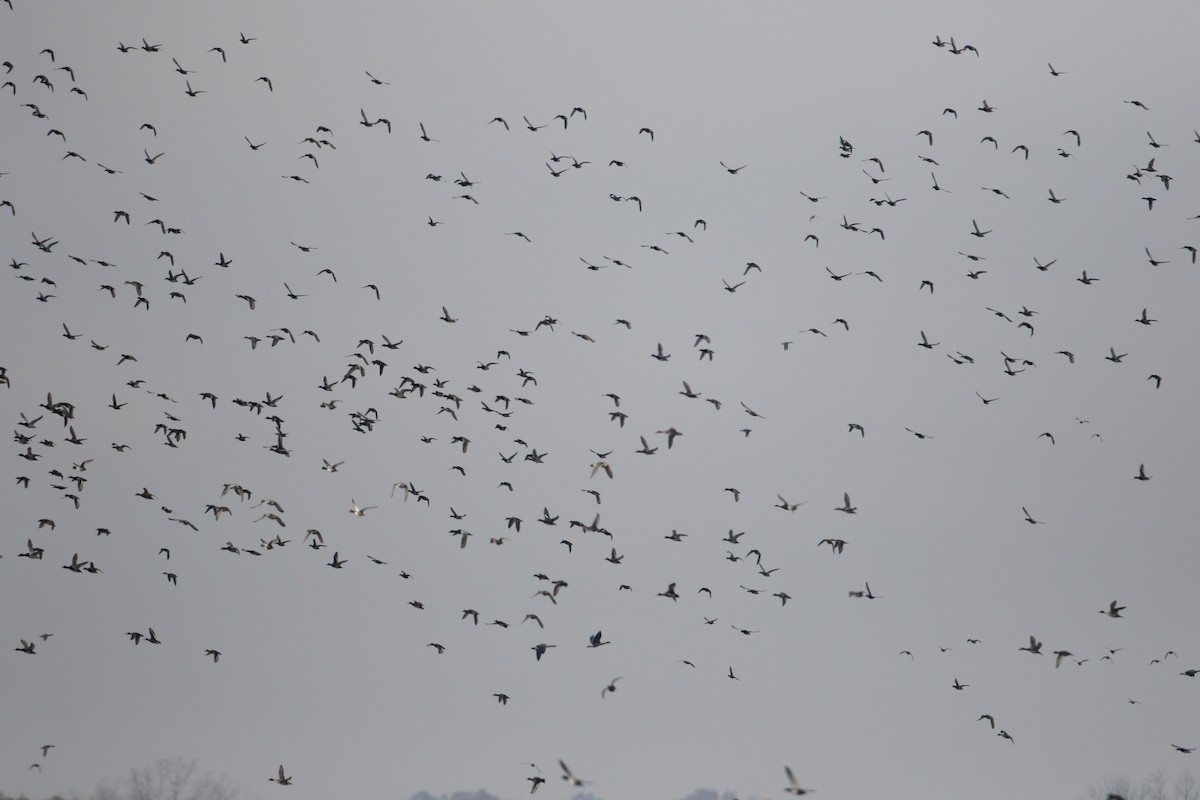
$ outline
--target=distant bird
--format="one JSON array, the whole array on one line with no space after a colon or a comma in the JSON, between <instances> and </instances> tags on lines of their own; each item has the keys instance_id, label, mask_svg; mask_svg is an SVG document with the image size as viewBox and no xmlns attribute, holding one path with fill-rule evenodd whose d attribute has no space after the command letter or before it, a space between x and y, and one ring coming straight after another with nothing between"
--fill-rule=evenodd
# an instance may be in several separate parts
<instances>
[{"instance_id":1,"label":"distant bird","mask_svg":"<svg viewBox=\"0 0 1200 800\"><path fill-rule=\"evenodd\" d=\"M423 141L428 142L436 142L440 140L432 139L427 135L423 122L420 122L419 125L421 133L419 138Z\"/></svg>"},{"instance_id":2,"label":"distant bird","mask_svg":"<svg viewBox=\"0 0 1200 800\"><path fill-rule=\"evenodd\" d=\"M352 506L348 511L353 515L360 517L364 516L366 511L377 508L377 506L368 506L360 508L356 502L352 499Z\"/></svg>"},{"instance_id":3,"label":"distant bird","mask_svg":"<svg viewBox=\"0 0 1200 800\"><path fill-rule=\"evenodd\" d=\"M292 781L291 777L286 776L283 765L281 764L278 770L278 777L273 777L268 780L271 782L275 782L282 786L291 785Z\"/></svg>"},{"instance_id":4,"label":"distant bird","mask_svg":"<svg viewBox=\"0 0 1200 800\"><path fill-rule=\"evenodd\" d=\"M1027 651L1033 654L1041 654L1042 642L1037 641L1035 637L1031 635L1029 638L1030 642L1028 646L1022 647L1017 649Z\"/></svg>"},{"instance_id":5,"label":"distant bird","mask_svg":"<svg viewBox=\"0 0 1200 800\"><path fill-rule=\"evenodd\" d=\"M792 503L784 499L781 495L777 495L777 497L781 502L774 507L780 508L786 511L793 512L801 506L807 503L807 501L803 501L798 503Z\"/></svg>"},{"instance_id":6,"label":"distant bird","mask_svg":"<svg viewBox=\"0 0 1200 800\"><path fill-rule=\"evenodd\" d=\"M847 541L840 539L823 539L818 543L818 547L828 543L831 547L831 551L837 554L841 554Z\"/></svg>"},{"instance_id":7,"label":"distant bird","mask_svg":"<svg viewBox=\"0 0 1200 800\"><path fill-rule=\"evenodd\" d=\"M1117 601L1113 600L1110 604L1109 608L1107 610L1101 609L1099 613L1106 615L1113 618L1121 618L1120 612L1126 609L1126 607L1117 605Z\"/></svg>"},{"instance_id":8,"label":"distant bird","mask_svg":"<svg viewBox=\"0 0 1200 800\"><path fill-rule=\"evenodd\" d=\"M668 436L668 449L671 449L675 438L682 435L682 433L673 427L671 427L665 430L656 431L656 433Z\"/></svg>"},{"instance_id":9,"label":"distant bird","mask_svg":"<svg viewBox=\"0 0 1200 800\"><path fill-rule=\"evenodd\" d=\"M563 772L562 777L569 785L579 787L591 782L582 780L573 775L571 771L564 762L560 759L558 763Z\"/></svg>"},{"instance_id":10,"label":"distant bird","mask_svg":"<svg viewBox=\"0 0 1200 800\"><path fill-rule=\"evenodd\" d=\"M1170 260L1155 260L1148 248L1144 248L1149 262L1153 266L1158 266L1171 263Z\"/></svg>"},{"instance_id":11,"label":"distant bird","mask_svg":"<svg viewBox=\"0 0 1200 800\"><path fill-rule=\"evenodd\" d=\"M813 792L813 790L800 787L790 766L785 766L785 774L790 784L783 790L787 793L797 796L801 796ZM732 668L729 673L732 677Z\"/></svg>"}]
</instances>

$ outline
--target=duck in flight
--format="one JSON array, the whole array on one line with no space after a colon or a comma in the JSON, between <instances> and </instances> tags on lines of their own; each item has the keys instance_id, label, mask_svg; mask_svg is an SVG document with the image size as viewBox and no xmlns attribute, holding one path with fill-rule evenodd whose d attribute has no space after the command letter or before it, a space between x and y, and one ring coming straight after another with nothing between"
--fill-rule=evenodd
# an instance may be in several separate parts
<instances>
[{"instance_id":1,"label":"duck in flight","mask_svg":"<svg viewBox=\"0 0 1200 800\"><path fill-rule=\"evenodd\" d=\"M802 788L799 784L790 766L785 766L785 773L790 784L784 790L786 793L797 796L801 796L813 792L814 790ZM732 669L730 673L732 676Z\"/></svg>"}]
</instances>

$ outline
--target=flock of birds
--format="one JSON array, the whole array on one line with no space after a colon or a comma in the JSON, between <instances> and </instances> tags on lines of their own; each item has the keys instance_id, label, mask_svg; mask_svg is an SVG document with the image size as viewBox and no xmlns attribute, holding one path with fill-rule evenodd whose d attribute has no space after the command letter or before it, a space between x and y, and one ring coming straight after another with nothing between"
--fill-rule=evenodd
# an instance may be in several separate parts
<instances>
[{"instance_id":1,"label":"flock of birds","mask_svg":"<svg viewBox=\"0 0 1200 800\"><path fill-rule=\"evenodd\" d=\"M793 548L763 533L633 524L648 509L621 509L623 472L657 480L634 463L651 456L697 477L731 483L718 493L734 511L757 504L787 523L831 510L856 521L872 500L848 489L815 501L786 485L745 488L722 454L784 434L792 411L765 392L683 375L740 355L711 332L665 330L631 314L611 321L604 335L561 311L517 321L499 308L487 319L469 318L450 297L407 312L390 335L361 328L359 319L324 317L347 292L388 310L400 294L325 255L323 242L279 240L288 271L245 263L233 247L216 240L199 243L209 261L181 253L191 225L173 214L185 185L142 190L183 143L170 117L115 121L135 144L114 151L93 148L93 108L105 100L67 53L48 42L4 57L0 102L7 135L39 133L45 143L29 162L0 164L0 242L9 267L0 402L13 427L11 462L21 467L0 491L9 515L0 571L8 582L20 571L57 567L94 580L142 581L125 563L129 548L145 549L161 566L147 592L169 591L190 580L203 552L219 551L229 559L301 559L346 573L390 565L395 581L453 581L412 561L395 573L398 552L366 552L354 527L381 518L449 522L424 547L454 551L482 548L530 577L492 590L528 606L522 617L409 599L407 606L450 622L511 632L501 646L526 650L530 663L548 666L564 648L610 646L601 629L569 642L570 619L595 616L596 608L572 605L580 586L637 598L650 618L664 605L696 609L694 624L716 627L724 599L740 595L771 602L778 613L754 612L755 626L726 621L739 638L787 631L792 610L849 600L882 600L863 575L837 597L816 596L795 580ZM822 157L845 165L845 185L798 189L791 202L798 211L816 210L799 244L806 269L836 284L855 281L933 302L950 274L895 275L900 269L822 260L837 236L872 242L881 261L896 238L885 219L851 221L864 205L881 214L953 194L964 225L944 257L966 259L965 279L1033 282L1067 256L999 266L988 244L1019 231L993 231L984 200L1057 206L1074 200L1070 186L1046 186L1041 197L1012 197L1004 187L967 185L936 145L957 132L958 109L934 111L942 123L907 136L884 158L841 138ZM489 174L443 167L436 150L459 133L434 119L400 119L395 99L384 95L375 105L322 109L323 120L281 142L230 127L258 160L280 150L295 169L261 168L253 179L316 193L348 149L390 147L403 136L429 161L426 174L405 189L432 207L416 224L430 236L485 236L464 213L488 204ZM948 344L953 331L931 312L907 333L914 358L937 358L945 370L993 368L1014 381L1006 392L973 393L988 408L1022 392L1020 375L1068 369L1079 361L1113 362L1117 391L1170 391L1172 377L1107 343L1108 356L1040 343L1066 331L1071 321L1026 304L1017 309L980 305L977 315L1011 325L987 348ZM550 155L528 167L553 183L605 171L618 188L671 139L634 121L609 153L564 154L602 109L574 106L555 114L480 116L479 125L497 138L541 135ZM184 102L214 102L222 92L259 92L267 105L283 82L255 60L257 37L240 34L203 52L176 51L142 37L112 44L112 58L143 59L146 74L175 72ZM591 370L613 381L605 354L582 356L575 373L553 374L534 367L551 336L602 352L615 336L636 337L645 327L658 331L641 344L641 360L657 362L665 378L596 391L591 409L556 407L564 383L592 387ZM1135 169L1118 178L1155 214L1180 213L1168 200L1190 181L1189 141L1147 130L1146 155L1129 146ZM212 388L188 394L192 382L170 369L142 374L139 354L173 331L184 308L206 307L202 325L181 338L195 371L209 368L202 351L218 347L254 364L255 380L212 374ZM617 242L619 255L578 255L587 277L653 270L646 258L679 258L723 227L722 218L707 212L653 240ZM39 198L8 190L21 173L57 180L112 180L102 193L118 205L88 209L88 231L102 220L112 230L92 237L61 226ZM187 647L222 670L234 655L222 643L193 641L167 618L110 634L135 646ZM189 473L188 451L198 446L220 453L232 478L217 485L188 484L191 494L157 488L174 471ZM1067 130L1056 149L1005 143L1011 169L1084 158L1088 131ZM263 471L355 474L357 485L265 497ZM853 335L858 320L843 316L768 344L775 358L794 359L813 343ZM16 609L5 624L16 658L70 658L53 631L24 630ZM1053 669L1112 661L1122 648L1086 654L1030 637L998 648L1054 657ZM771 272L796 268L760 259L733 268L710 288L743 297ZM355 454L379 440L416 456L383 480ZM839 421L850 447L902 429L924 445L944 435L901 425L886 433L864 418ZM93 485L124 488L123 500L138 504L123 527L94 512ZM78 362L90 358L92 377L63 394L61 377L30 364L51 362L67 349ZM1144 248L1151 269L1195 265L1198 248L1180 240ZM608 192L624 216L650 215L662 199L649 188ZM815 533L808 545L850 560L859 545L847 524L832 534ZM685 420L711 411L707 431L681 421L651 422L638 406L650 394ZM438 345L467 325L477 334L474 357L453 361ZM543 428L549 418L571 425L585 414L587 435L607 431L594 449L571 431L553 441ZM700 585L686 576L690 563L730 561L724 582ZM267 358L303 346L302 376L282 375ZM765 164L750 158L709 165L737 182ZM1160 322L1136 299L1122 337ZM633 552L659 580L653 587L622 576ZM630 653L627 672L594 687L605 702L623 678L635 682L639 655ZM734 666L677 658L680 669L708 669L740 683ZM1122 467L1126 481L1158 478L1150 457ZM305 516L320 503L339 507L339 531ZM984 58L974 46L938 36L932 45L954 55ZM1074 278L1085 292L1108 277L1102 265L1090 264ZM536 246L538 231L505 229L500 245ZM412 642L433 657L455 658L455 647L440 639ZM1115 96L1113 109L1155 119L1147 103ZM1100 615L1125 621L1126 606L1105 589ZM1048 525L1017 498L1011 504L1015 524ZM315 411L331 421L319 435L290 421ZM290 387L258 397L238 388L262 379ZM785 793L800 796L813 792L785 765ZM29 769L50 771L54 744L29 744L42 755ZM1200 675L1200 655L1192 651L1176 671L1187 679ZM558 759L562 781L571 788L590 785ZM1030 431L1031 445L1056 447L1054 431ZM393 85L365 69L359 79L374 92ZM275 296L240 288L250 270ZM294 775L279 763L269 782L291 787ZM16 347L34 347L39 360L15 365ZM64 302L89 309L83 319L54 312ZM574 483L571 495L541 493L559 480ZM521 699L506 688L490 695L502 707ZM920 181L893 162L920 160ZM572 563L569 580L539 565ZM990 134L978 143L991 156L1002 148ZM532 762L529 792L547 781ZM963 693L972 687L955 675L945 688ZM403 426L426 426L419 436L396 438ZM984 98L974 113L1005 114ZM1071 80L1051 65L1046 80ZM1016 745L1007 726L994 736ZM126 319L145 314L132 335ZM683 558L661 547L691 547ZM993 713L975 720L997 729ZM282 325L262 312L297 319ZM1196 745L1167 743L1185 755ZM1163 249L1186 255L1154 258Z\"/></svg>"}]
</instances>

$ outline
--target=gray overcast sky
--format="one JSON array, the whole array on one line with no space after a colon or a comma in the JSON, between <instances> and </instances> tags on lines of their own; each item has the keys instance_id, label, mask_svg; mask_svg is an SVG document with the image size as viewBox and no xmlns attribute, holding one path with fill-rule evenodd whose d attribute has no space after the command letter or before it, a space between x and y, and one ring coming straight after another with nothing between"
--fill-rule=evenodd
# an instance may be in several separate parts
<instances>
[{"instance_id":1,"label":"gray overcast sky","mask_svg":"<svg viewBox=\"0 0 1200 800\"><path fill-rule=\"evenodd\" d=\"M77 792L159 757L191 756L259 796L382 796L483 788L508 799L527 795L534 762L548 781L538 796L570 797L556 760L563 759L599 798L681 797L702 786L758 798L784 796L784 764L822 797L1075 797L1104 774L1187 769L1194 761L1171 746L1200 746L1200 653L1195 630L1197 543L1186 497L1195 479L1196 317L1200 152L1191 5L1064 4L712 3L106 3L15 1L1 10L0 158L0 257L12 265L0 296L0 409L15 431L0 481L5 724L0 731L0 790L38 797ZM397 481L417 487L429 503L391 491ZM268 785L282 761L295 786ZM65 571L74 554L103 572ZM304 547L307 530L320 530L327 548ZM590 473L601 451L614 476ZM161 645L130 641L153 626Z\"/></svg>"}]
</instances>

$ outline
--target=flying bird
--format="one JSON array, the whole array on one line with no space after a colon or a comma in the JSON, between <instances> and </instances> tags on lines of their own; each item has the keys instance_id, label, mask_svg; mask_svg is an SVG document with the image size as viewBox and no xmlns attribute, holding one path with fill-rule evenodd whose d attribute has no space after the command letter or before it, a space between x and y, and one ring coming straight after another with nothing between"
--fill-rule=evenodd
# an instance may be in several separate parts
<instances>
[{"instance_id":1,"label":"flying bird","mask_svg":"<svg viewBox=\"0 0 1200 800\"><path fill-rule=\"evenodd\" d=\"M797 796L801 796L813 792L814 790L802 788L799 784L790 766L785 766L785 773L790 784L783 790L787 793ZM729 674L732 676L732 669Z\"/></svg>"},{"instance_id":2,"label":"flying bird","mask_svg":"<svg viewBox=\"0 0 1200 800\"><path fill-rule=\"evenodd\" d=\"M582 780L576 777L561 759L558 762L563 772L562 778L571 786L583 786L591 781Z\"/></svg>"},{"instance_id":3,"label":"flying bird","mask_svg":"<svg viewBox=\"0 0 1200 800\"><path fill-rule=\"evenodd\" d=\"M355 500L352 499L352 503L351 508L347 511L358 518L364 516L366 511L378 508L377 506L373 506L359 507Z\"/></svg>"}]
</instances>

